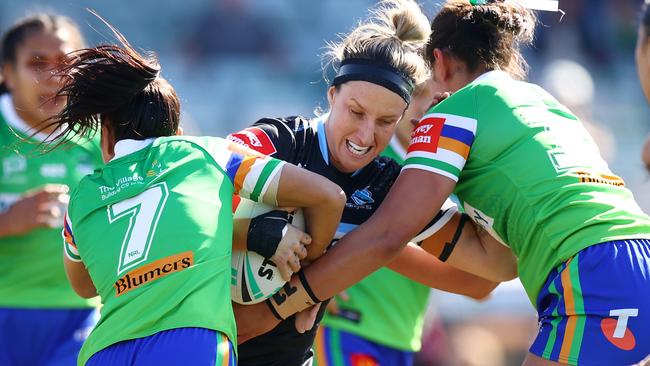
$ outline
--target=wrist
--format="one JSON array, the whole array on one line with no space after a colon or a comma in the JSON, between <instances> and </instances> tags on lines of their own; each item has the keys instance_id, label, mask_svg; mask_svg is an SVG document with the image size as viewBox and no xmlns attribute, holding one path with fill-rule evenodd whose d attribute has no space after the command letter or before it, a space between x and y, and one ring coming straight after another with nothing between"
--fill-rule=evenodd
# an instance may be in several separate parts
<instances>
[{"instance_id":1,"label":"wrist","mask_svg":"<svg viewBox=\"0 0 650 366\"><path fill-rule=\"evenodd\" d=\"M267 300L267 304L271 312L279 321L286 319L292 315L308 308L320 302L312 290L303 272L302 270L292 277L291 281L287 282L277 293Z\"/></svg>"},{"instance_id":2,"label":"wrist","mask_svg":"<svg viewBox=\"0 0 650 366\"><path fill-rule=\"evenodd\" d=\"M286 233L289 213L281 210L274 210L258 216L251 220L247 237L247 250L252 251L260 255L266 259L270 259L275 253L282 239Z\"/></svg>"}]
</instances>

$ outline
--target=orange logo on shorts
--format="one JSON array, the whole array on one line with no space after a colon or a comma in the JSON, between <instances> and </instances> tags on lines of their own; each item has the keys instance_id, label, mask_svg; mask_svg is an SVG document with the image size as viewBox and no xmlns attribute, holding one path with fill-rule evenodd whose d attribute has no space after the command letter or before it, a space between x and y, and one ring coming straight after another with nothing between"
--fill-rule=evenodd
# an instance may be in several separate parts
<instances>
[{"instance_id":1,"label":"orange logo on shorts","mask_svg":"<svg viewBox=\"0 0 650 366\"><path fill-rule=\"evenodd\" d=\"M379 363L372 357L368 355L364 354L352 354L351 357L351 362L352 366L379 366Z\"/></svg>"},{"instance_id":2,"label":"orange logo on shorts","mask_svg":"<svg viewBox=\"0 0 650 366\"><path fill-rule=\"evenodd\" d=\"M622 350L629 351L635 348L636 342L634 335L631 330L627 327L628 319L631 317L636 317L638 314L638 309L617 309L610 311L609 315L617 317L618 318L606 318L601 321L601 329L606 338L614 345Z\"/></svg>"}]
</instances>

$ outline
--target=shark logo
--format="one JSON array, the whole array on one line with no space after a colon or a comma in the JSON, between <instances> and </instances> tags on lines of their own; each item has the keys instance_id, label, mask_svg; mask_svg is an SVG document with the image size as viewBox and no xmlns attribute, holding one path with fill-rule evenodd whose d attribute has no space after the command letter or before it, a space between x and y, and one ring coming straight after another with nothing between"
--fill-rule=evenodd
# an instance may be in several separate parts
<instances>
[{"instance_id":1,"label":"shark logo","mask_svg":"<svg viewBox=\"0 0 650 366\"><path fill-rule=\"evenodd\" d=\"M367 187L362 190L357 190L352 194L351 198L355 205L360 206L369 205L375 202L370 191L369 192L368 187Z\"/></svg>"}]
</instances>

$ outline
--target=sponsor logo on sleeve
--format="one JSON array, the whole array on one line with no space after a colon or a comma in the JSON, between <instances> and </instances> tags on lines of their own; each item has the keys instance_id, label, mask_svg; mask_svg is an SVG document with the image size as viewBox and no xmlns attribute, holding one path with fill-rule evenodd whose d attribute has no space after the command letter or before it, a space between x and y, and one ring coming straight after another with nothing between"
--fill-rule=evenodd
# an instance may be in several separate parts
<instances>
[{"instance_id":1,"label":"sponsor logo on sleeve","mask_svg":"<svg viewBox=\"0 0 650 366\"><path fill-rule=\"evenodd\" d=\"M408 152L417 151L424 151L434 153L436 154L442 128L444 126L445 118L435 117L429 117L423 119L414 130L411 136Z\"/></svg>"},{"instance_id":2,"label":"sponsor logo on sleeve","mask_svg":"<svg viewBox=\"0 0 650 366\"><path fill-rule=\"evenodd\" d=\"M271 139L265 131L257 127L249 127L239 132L229 135L228 134L228 139L239 144L244 145L265 155L272 155L277 152L277 151Z\"/></svg>"}]
</instances>

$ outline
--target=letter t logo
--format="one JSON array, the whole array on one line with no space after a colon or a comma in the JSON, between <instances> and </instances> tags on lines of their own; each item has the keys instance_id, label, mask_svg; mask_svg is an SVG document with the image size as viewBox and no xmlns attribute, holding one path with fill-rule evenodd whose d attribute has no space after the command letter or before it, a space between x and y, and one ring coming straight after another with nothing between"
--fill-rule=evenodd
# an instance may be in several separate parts
<instances>
[{"instance_id":1,"label":"letter t logo","mask_svg":"<svg viewBox=\"0 0 650 366\"><path fill-rule=\"evenodd\" d=\"M620 309L610 310L609 315L612 317L618 317L616 326L613 337L616 338L623 338L625 334L627 328L628 318L630 317L634 317L638 316L638 309L634 308L635 309Z\"/></svg>"}]
</instances>

